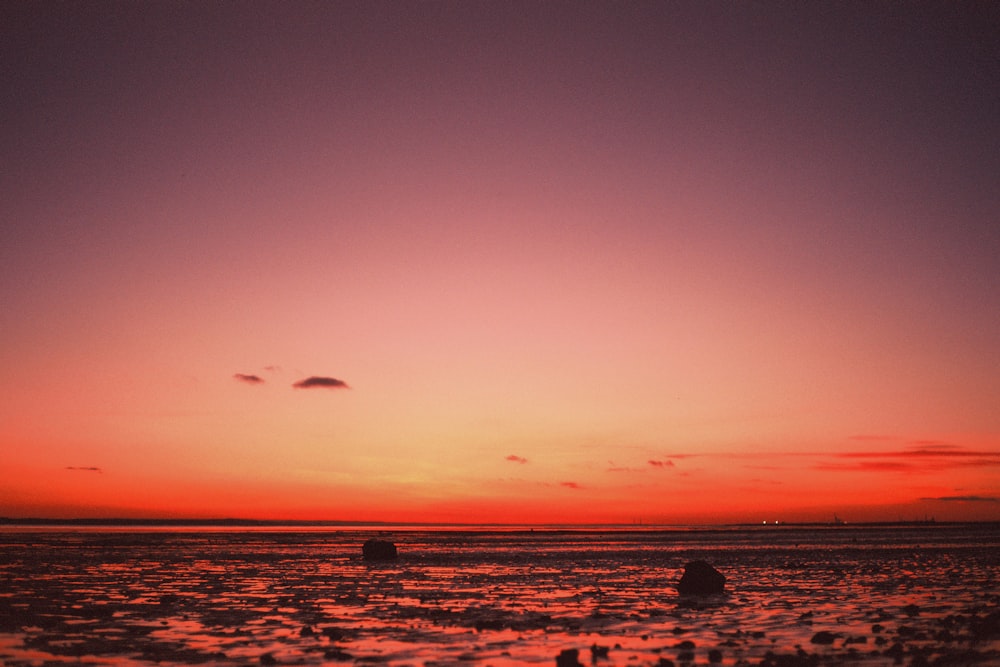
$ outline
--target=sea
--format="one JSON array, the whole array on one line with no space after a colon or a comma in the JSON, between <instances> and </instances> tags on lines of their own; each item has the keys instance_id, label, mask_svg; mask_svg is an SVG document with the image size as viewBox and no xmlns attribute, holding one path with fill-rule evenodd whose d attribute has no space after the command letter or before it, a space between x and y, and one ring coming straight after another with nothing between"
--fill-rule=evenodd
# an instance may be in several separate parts
<instances>
[{"instance_id":1,"label":"sea","mask_svg":"<svg viewBox=\"0 0 1000 667\"><path fill-rule=\"evenodd\" d=\"M922 523L882 525L638 526L441 526L11 525L0 526L0 665L285 665L657 665L760 665L789 667L823 665L1000 665L1000 523ZM675 588L688 562L706 561L726 577L722 594L681 596ZM373 563L362 558L362 544L373 537L394 543L397 559Z\"/></svg>"}]
</instances>

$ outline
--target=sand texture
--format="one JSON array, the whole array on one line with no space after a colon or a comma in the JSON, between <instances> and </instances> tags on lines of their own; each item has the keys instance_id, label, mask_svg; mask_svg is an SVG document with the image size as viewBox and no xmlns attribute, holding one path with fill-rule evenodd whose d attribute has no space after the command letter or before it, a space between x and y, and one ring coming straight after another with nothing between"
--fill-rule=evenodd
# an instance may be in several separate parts
<instances>
[{"instance_id":1,"label":"sand texture","mask_svg":"<svg viewBox=\"0 0 1000 667\"><path fill-rule=\"evenodd\" d=\"M130 665L214 664L565 665L859 665L1000 664L1000 527L991 525L851 527L673 531L273 530L7 529L0 533L0 663L7 665L99 664ZM675 589L685 563L698 559L711 563L726 576L726 591L718 596L680 596ZM373 536L393 541L400 551L397 560L373 563L362 560L361 544Z\"/></svg>"}]
</instances>

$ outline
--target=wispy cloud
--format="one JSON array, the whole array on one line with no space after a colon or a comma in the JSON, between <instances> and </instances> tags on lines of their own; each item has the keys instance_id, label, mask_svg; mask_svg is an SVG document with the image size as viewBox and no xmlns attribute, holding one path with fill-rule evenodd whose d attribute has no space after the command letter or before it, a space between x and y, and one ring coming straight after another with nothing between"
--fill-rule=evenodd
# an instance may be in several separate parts
<instances>
[{"instance_id":1,"label":"wispy cloud","mask_svg":"<svg viewBox=\"0 0 1000 667\"><path fill-rule=\"evenodd\" d=\"M526 458L516 455L512 454L507 456L505 460L516 463L521 464L525 464L529 462Z\"/></svg>"},{"instance_id":2,"label":"wispy cloud","mask_svg":"<svg viewBox=\"0 0 1000 667\"><path fill-rule=\"evenodd\" d=\"M938 440L913 440L907 443L907 444L922 450L931 451L953 450L962 449L959 445Z\"/></svg>"},{"instance_id":3,"label":"wispy cloud","mask_svg":"<svg viewBox=\"0 0 1000 667\"><path fill-rule=\"evenodd\" d=\"M578 483L570 481L565 481L560 483L561 486L572 489L577 490L582 488Z\"/></svg>"},{"instance_id":4,"label":"wispy cloud","mask_svg":"<svg viewBox=\"0 0 1000 667\"><path fill-rule=\"evenodd\" d=\"M929 497L921 498L921 500L928 501L955 502L972 502L995 503L1000 503L1000 498L987 496L965 495L967 496L957 496Z\"/></svg>"},{"instance_id":5,"label":"wispy cloud","mask_svg":"<svg viewBox=\"0 0 1000 667\"><path fill-rule=\"evenodd\" d=\"M930 472L958 468L983 467L1000 467L1000 451L978 450L968 449L945 442L928 440L911 441L913 446L908 448L888 451L856 451L839 453L834 455L838 462L825 462L819 464L814 468L827 471L868 472Z\"/></svg>"},{"instance_id":6,"label":"wispy cloud","mask_svg":"<svg viewBox=\"0 0 1000 667\"><path fill-rule=\"evenodd\" d=\"M860 461L853 463L822 463L815 466L814 469L823 471L842 472L900 472L917 471L919 467L905 462L895 461Z\"/></svg>"},{"instance_id":7,"label":"wispy cloud","mask_svg":"<svg viewBox=\"0 0 1000 667\"><path fill-rule=\"evenodd\" d=\"M92 466L66 466L66 470L74 471L87 472L91 472L102 473L103 471L101 468Z\"/></svg>"},{"instance_id":8,"label":"wispy cloud","mask_svg":"<svg viewBox=\"0 0 1000 667\"><path fill-rule=\"evenodd\" d=\"M652 460L652 459L647 462L651 466L659 468L671 468L676 467L672 460Z\"/></svg>"},{"instance_id":9,"label":"wispy cloud","mask_svg":"<svg viewBox=\"0 0 1000 667\"><path fill-rule=\"evenodd\" d=\"M234 379L240 382L248 384L260 384L265 382L264 379L257 375L252 374L237 373L233 375Z\"/></svg>"},{"instance_id":10,"label":"wispy cloud","mask_svg":"<svg viewBox=\"0 0 1000 667\"><path fill-rule=\"evenodd\" d=\"M311 376L293 384L293 387L297 389L326 388L334 389L349 388L346 382L332 377L316 376Z\"/></svg>"}]
</instances>

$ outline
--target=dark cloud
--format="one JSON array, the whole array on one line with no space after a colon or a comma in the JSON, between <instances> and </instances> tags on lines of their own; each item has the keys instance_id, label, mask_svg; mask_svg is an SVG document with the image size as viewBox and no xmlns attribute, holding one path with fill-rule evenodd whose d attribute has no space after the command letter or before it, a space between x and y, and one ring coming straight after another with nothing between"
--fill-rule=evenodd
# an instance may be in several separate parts
<instances>
[{"instance_id":1,"label":"dark cloud","mask_svg":"<svg viewBox=\"0 0 1000 667\"><path fill-rule=\"evenodd\" d=\"M864 451L846 452L835 455L840 458L855 458L859 459L874 458L972 458L989 459L996 458L1000 464L1000 451L987 451L963 449L957 446L944 443L935 443L931 445L925 444L910 449L891 451Z\"/></svg>"},{"instance_id":2,"label":"dark cloud","mask_svg":"<svg viewBox=\"0 0 1000 667\"><path fill-rule=\"evenodd\" d=\"M512 454L507 456L505 460L521 464L525 464L529 461L526 458Z\"/></svg>"},{"instance_id":3,"label":"dark cloud","mask_svg":"<svg viewBox=\"0 0 1000 667\"><path fill-rule=\"evenodd\" d=\"M580 489L582 488L578 483L570 481L560 482L560 486L566 487L572 489Z\"/></svg>"},{"instance_id":4,"label":"dark cloud","mask_svg":"<svg viewBox=\"0 0 1000 667\"><path fill-rule=\"evenodd\" d=\"M251 374L236 373L233 377L238 381L249 384L257 384L264 383L263 379L257 375Z\"/></svg>"},{"instance_id":5,"label":"dark cloud","mask_svg":"<svg viewBox=\"0 0 1000 667\"><path fill-rule=\"evenodd\" d=\"M648 463L651 466L661 468L666 467L671 468L675 465L672 460L666 459L668 460L649 460Z\"/></svg>"},{"instance_id":6,"label":"dark cloud","mask_svg":"<svg viewBox=\"0 0 1000 667\"><path fill-rule=\"evenodd\" d=\"M905 462L897 461L858 461L860 462L849 464L820 464L814 467L815 470L838 472L908 472L920 470L918 467Z\"/></svg>"},{"instance_id":7,"label":"dark cloud","mask_svg":"<svg viewBox=\"0 0 1000 667\"><path fill-rule=\"evenodd\" d=\"M346 382L332 377L315 376L311 376L293 384L293 387L297 389L322 388L340 389L341 388L349 388Z\"/></svg>"},{"instance_id":8,"label":"dark cloud","mask_svg":"<svg viewBox=\"0 0 1000 667\"><path fill-rule=\"evenodd\" d=\"M914 442L914 446L902 450L882 451L861 451L845 452L834 455L837 459L848 459L851 463L824 463L817 465L816 469L829 471L864 472L910 472L919 473L961 468L995 467L1000 466L1000 451L969 450L949 443L923 440Z\"/></svg>"},{"instance_id":9,"label":"dark cloud","mask_svg":"<svg viewBox=\"0 0 1000 667\"><path fill-rule=\"evenodd\" d=\"M913 440L906 444L915 446L922 450L939 451L945 449L960 449L959 445L937 440Z\"/></svg>"},{"instance_id":10,"label":"dark cloud","mask_svg":"<svg viewBox=\"0 0 1000 667\"><path fill-rule=\"evenodd\" d=\"M103 473L102 469L98 467L88 466L68 466L64 469L73 471L92 472Z\"/></svg>"},{"instance_id":11,"label":"dark cloud","mask_svg":"<svg viewBox=\"0 0 1000 667\"><path fill-rule=\"evenodd\" d=\"M929 497L921 498L921 500L928 501L957 502L975 502L996 503L1000 503L1000 498L994 497L969 495L967 496L956 496L934 497Z\"/></svg>"}]
</instances>

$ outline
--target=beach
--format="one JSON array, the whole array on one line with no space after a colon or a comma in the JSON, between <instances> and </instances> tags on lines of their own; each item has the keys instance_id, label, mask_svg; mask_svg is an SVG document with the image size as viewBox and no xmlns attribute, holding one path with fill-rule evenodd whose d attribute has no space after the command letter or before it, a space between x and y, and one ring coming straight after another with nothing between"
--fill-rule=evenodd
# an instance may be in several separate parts
<instances>
[{"instance_id":1,"label":"beach","mask_svg":"<svg viewBox=\"0 0 1000 667\"><path fill-rule=\"evenodd\" d=\"M97 665L278 664L495 665L546 664L647 665L1000 664L1000 526L993 524L912 524L873 526L780 526L692 528L615 527L581 528L372 526L368 527L3 527L0 531L0 662L6 665L92 664ZM724 593L682 597L675 588L686 562L704 559L727 577ZM398 546L398 559L375 563L362 560L361 545L373 536Z\"/></svg>"}]
</instances>

